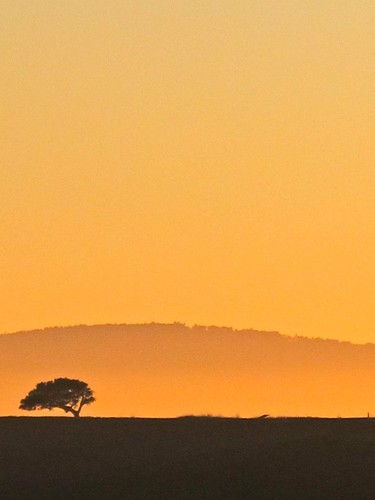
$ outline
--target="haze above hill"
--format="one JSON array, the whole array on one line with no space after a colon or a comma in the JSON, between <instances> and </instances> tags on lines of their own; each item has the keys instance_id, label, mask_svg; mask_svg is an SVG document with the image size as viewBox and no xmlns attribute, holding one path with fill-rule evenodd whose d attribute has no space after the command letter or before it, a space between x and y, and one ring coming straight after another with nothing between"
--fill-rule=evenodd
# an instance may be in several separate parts
<instances>
[{"instance_id":1,"label":"haze above hill","mask_svg":"<svg viewBox=\"0 0 375 500\"><path fill-rule=\"evenodd\" d=\"M364 416L368 411L375 413L375 344L358 345L334 340L312 339L284 336L276 332L262 332L254 330L233 330L229 328L197 326L191 328L179 323L171 324L150 324L138 325L83 325L22 332L0 336L1 365L0 374L3 383L0 400L0 415L22 414L17 408L19 401L37 382L61 376L84 379L96 391L97 402L92 407L84 409L83 415L114 416L174 416L188 414L209 414L254 416L265 413L276 415ZM32 412L36 415L64 414L57 412Z\"/></svg>"}]
</instances>

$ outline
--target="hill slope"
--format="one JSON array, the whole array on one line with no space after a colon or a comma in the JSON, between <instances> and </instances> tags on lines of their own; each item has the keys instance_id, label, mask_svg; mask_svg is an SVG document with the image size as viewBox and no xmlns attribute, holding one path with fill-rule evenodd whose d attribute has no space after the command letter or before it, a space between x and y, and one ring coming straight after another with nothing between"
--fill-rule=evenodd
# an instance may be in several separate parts
<instances>
[{"instance_id":1,"label":"hill slope","mask_svg":"<svg viewBox=\"0 0 375 500\"><path fill-rule=\"evenodd\" d=\"M97 401L92 407L83 409L85 415L116 416L171 416L187 414L216 414L249 416L266 413L274 415L320 415L333 416L364 415L369 411L375 413L375 345L357 345L339 341L287 337L274 332L260 332L252 330L235 331L227 328L209 327L189 327L177 323L170 324L76 326L0 335L0 376L3 383L0 398L0 415L16 415L19 400L39 381L61 376L82 378L96 391Z\"/></svg>"}]
</instances>

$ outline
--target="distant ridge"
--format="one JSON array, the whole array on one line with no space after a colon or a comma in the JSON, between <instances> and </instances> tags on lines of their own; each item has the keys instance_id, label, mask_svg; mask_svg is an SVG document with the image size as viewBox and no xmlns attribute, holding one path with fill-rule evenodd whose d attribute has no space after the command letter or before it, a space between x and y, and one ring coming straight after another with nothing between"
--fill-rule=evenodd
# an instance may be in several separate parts
<instances>
[{"instance_id":1,"label":"distant ridge","mask_svg":"<svg viewBox=\"0 0 375 500\"><path fill-rule=\"evenodd\" d=\"M342 344L347 344L355 346L375 346L375 343L370 342L364 343L360 343L326 337L312 337L297 335L287 335L275 330L259 330L252 328L240 328L238 329L226 326L206 325L196 325L190 326L180 322L168 323L151 322L147 323L102 323L89 325L83 324L60 326L49 326L41 328L36 328L29 330L20 330L12 332L4 332L0 335L7 335L5 336L14 335L40 333L60 331L61 330L71 331L87 329L104 329L141 328L164 328L162 329L174 328L177 326L192 330L197 329L204 329L208 332L234 333L251 334L273 335L282 337L286 339L295 340L304 340L332 342Z\"/></svg>"},{"instance_id":2,"label":"distant ridge","mask_svg":"<svg viewBox=\"0 0 375 500\"><path fill-rule=\"evenodd\" d=\"M36 382L60 376L76 377L88 381L97 394L97 403L86 412L91 415L112 416L175 416L187 414L211 414L229 416L285 415L298 416L360 416L375 413L375 344L354 344L337 340L286 336L274 331L267 332L250 329L237 330L228 327L151 323L147 324L127 324L81 325L62 327L51 327L0 335L0 377L5 382L0 397L0 415L20 414L17 403Z\"/></svg>"},{"instance_id":3,"label":"distant ridge","mask_svg":"<svg viewBox=\"0 0 375 500\"><path fill-rule=\"evenodd\" d=\"M189 326L181 322L166 323L152 322L147 323L115 323L93 324L91 325L83 324L60 326L57 325L40 328L36 328L29 330L22 330L11 332L3 332L3 335L12 335L30 333L37 333L60 330L95 329L99 328L101 329L114 328L114 329L121 328L163 328L161 329L181 327L189 330L196 329L201 329L225 332L250 333L274 334L284 336L286 336L277 331L262 331L251 328L241 329L236 329L227 326L205 325L197 325Z\"/></svg>"}]
</instances>

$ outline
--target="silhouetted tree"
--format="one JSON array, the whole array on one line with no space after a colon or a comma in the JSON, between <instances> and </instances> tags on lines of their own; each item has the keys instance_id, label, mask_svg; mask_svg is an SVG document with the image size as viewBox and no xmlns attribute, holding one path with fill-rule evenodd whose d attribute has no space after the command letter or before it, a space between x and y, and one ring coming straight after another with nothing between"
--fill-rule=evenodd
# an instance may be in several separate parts
<instances>
[{"instance_id":1,"label":"silhouetted tree","mask_svg":"<svg viewBox=\"0 0 375 500\"><path fill-rule=\"evenodd\" d=\"M93 392L85 382L76 379L62 378L57 378L50 381L38 383L34 389L30 391L26 397L21 400L19 408L23 410L31 411L45 409L51 410L55 408L59 408L63 410L67 413L69 412L73 414L75 418L79 417L83 406L93 403L95 399Z\"/></svg>"}]
</instances>

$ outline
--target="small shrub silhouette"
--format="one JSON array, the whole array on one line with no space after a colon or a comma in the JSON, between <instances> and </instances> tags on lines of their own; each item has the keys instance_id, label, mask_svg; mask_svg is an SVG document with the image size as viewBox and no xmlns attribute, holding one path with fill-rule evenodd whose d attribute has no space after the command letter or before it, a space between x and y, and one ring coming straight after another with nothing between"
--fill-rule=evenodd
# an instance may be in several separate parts
<instances>
[{"instance_id":1,"label":"small shrub silhouette","mask_svg":"<svg viewBox=\"0 0 375 500\"><path fill-rule=\"evenodd\" d=\"M34 389L30 391L26 397L21 400L19 408L23 410L30 411L45 409L51 410L55 408L63 409L66 413L71 412L75 418L79 418L83 406L93 403L95 399L93 392L87 383L76 379L62 378L57 378L50 381L38 383Z\"/></svg>"}]
</instances>

